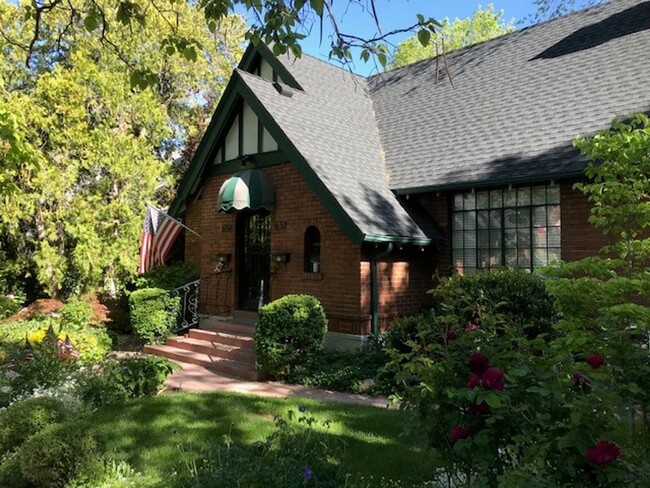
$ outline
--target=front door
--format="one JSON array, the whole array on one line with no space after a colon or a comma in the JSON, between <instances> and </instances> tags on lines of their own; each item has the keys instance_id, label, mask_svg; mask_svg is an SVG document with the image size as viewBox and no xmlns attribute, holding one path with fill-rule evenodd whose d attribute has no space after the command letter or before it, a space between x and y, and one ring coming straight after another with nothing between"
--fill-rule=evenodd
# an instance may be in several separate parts
<instances>
[{"instance_id":1,"label":"front door","mask_svg":"<svg viewBox=\"0 0 650 488\"><path fill-rule=\"evenodd\" d=\"M270 260L271 218L269 213L265 210L253 212L248 210L238 212L237 225L238 284L238 306L240 310L257 311L260 303L268 303L269 293L270 267Z\"/></svg>"}]
</instances>

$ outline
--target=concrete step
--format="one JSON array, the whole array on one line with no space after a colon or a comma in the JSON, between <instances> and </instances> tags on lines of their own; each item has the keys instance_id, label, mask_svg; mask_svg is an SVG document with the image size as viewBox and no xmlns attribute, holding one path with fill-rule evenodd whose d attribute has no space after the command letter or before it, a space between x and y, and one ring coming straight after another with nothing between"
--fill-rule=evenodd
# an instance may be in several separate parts
<instances>
[{"instance_id":1,"label":"concrete step","mask_svg":"<svg viewBox=\"0 0 650 488\"><path fill-rule=\"evenodd\" d=\"M233 322L241 324L250 325L254 325L257 321L258 317L258 313L256 312L240 310L233 310Z\"/></svg>"},{"instance_id":2,"label":"concrete step","mask_svg":"<svg viewBox=\"0 0 650 488\"><path fill-rule=\"evenodd\" d=\"M217 342L198 339L191 337L175 337L168 340L166 344L177 348L232 360L254 365L255 363L255 358L253 350L248 347L233 346Z\"/></svg>"},{"instance_id":3,"label":"concrete step","mask_svg":"<svg viewBox=\"0 0 650 488\"><path fill-rule=\"evenodd\" d=\"M178 348L170 345L146 345L144 349L145 353L166 357L173 360L198 365L210 370L219 372L233 377L242 378L252 381L259 381L263 379L263 374L255 370L254 365L201 353Z\"/></svg>"},{"instance_id":4,"label":"concrete step","mask_svg":"<svg viewBox=\"0 0 650 488\"><path fill-rule=\"evenodd\" d=\"M212 318L207 318L202 320L201 320L199 328L205 330L216 332L221 332L234 335L239 335L252 337L254 333L254 328L252 325L237 323L227 320Z\"/></svg>"},{"instance_id":5,"label":"concrete step","mask_svg":"<svg viewBox=\"0 0 650 488\"><path fill-rule=\"evenodd\" d=\"M221 332L216 332L199 329L189 329L188 337L195 339L224 344L231 346L236 346L244 348L254 349L254 341L252 335L244 335Z\"/></svg>"}]
</instances>

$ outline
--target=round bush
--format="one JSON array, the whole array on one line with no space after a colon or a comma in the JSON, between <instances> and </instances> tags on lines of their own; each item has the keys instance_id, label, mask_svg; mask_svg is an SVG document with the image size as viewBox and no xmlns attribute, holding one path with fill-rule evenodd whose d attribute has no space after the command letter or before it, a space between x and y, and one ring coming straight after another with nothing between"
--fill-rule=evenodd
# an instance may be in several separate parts
<instances>
[{"instance_id":1,"label":"round bush","mask_svg":"<svg viewBox=\"0 0 650 488\"><path fill-rule=\"evenodd\" d=\"M98 441L89 422L78 421L52 425L32 437L21 446L18 451L21 471L27 480L39 487L62 487L71 479L83 464L97 459L100 455L100 449Z\"/></svg>"},{"instance_id":2,"label":"round bush","mask_svg":"<svg viewBox=\"0 0 650 488\"><path fill-rule=\"evenodd\" d=\"M11 405L0 413L0 455L13 451L31 437L50 425L63 422L66 416L64 406L60 401L50 397L32 397Z\"/></svg>"},{"instance_id":3,"label":"round bush","mask_svg":"<svg viewBox=\"0 0 650 488\"><path fill-rule=\"evenodd\" d=\"M267 372L273 377L282 378L291 373L292 369L303 362L311 355L317 353L322 350L327 326L327 321L323 308L315 297L307 295L287 295L263 307L259 312L258 320L255 330L255 345L258 367Z\"/></svg>"}]
</instances>

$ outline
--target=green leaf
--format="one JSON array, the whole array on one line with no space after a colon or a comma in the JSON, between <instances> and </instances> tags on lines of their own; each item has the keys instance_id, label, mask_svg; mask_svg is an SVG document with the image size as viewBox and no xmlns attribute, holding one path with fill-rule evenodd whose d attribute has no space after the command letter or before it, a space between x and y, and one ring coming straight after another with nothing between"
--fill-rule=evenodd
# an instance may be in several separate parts
<instances>
[{"instance_id":1,"label":"green leaf","mask_svg":"<svg viewBox=\"0 0 650 488\"><path fill-rule=\"evenodd\" d=\"M310 5L319 17L322 17L323 15L324 4L324 0L310 0Z\"/></svg>"},{"instance_id":2,"label":"green leaf","mask_svg":"<svg viewBox=\"0 0 650 488\"><path fill-rule=\"evenodd\" d=\"M84 25L85 29L89 32L96 30L99 24L99 13L95 11L91 11L84 19Z\"/></svg>"},{"instance_id":3,"label":"green leaf","mask_svg":"<svg viewBox=\"0 0 650 488\"><path fill-rule=\"evenodd\" d=\"M486 395L485 400L488 405L492 408L498 408L502 406L502 401L498 394L494 393L495 392L491 392Z\"/></svg>"},{"instance_id":4,"label":"green leaf","mask_svg":"<svg viewBox=\"0 0 650 488\"><path fill-rule=\"evenodd\" d=\"M422 46L428 46L430 42L431 38L431 32L427 29L422 29L418 31L417 36L419 41Z\"/></svg>"}]
</instances>

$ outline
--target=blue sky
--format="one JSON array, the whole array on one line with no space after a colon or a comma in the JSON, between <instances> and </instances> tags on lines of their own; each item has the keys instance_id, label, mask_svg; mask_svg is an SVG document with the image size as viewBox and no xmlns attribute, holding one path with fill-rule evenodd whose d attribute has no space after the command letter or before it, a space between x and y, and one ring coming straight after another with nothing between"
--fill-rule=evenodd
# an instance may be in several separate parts
<instances>
[{"instance_id":1,"label":"blue sky","mask_svg":"<svg viewBox=\"0 0 650 488\"><path fill-rule=\"evenodd\" d=\"M414 24L416 20L416 14L421 13L425 18L432 17L438 19L448 17L452 20L456 18L463 18L471 16L479 5L485 6L489 3L493 4L496 10L505 10L505 19L515 18L517 28L523 27L527 24L519 22L535 12L536 8L531 0L495 0L482 2L474 0L376 0L377 11L382 29L385 32ZM374 35L377 29L371 16L365 8L367 0L354 0L350 3L346 0L339 0L334 2L336 17L343 32L350 33L366 38ZM329 25L324 25L323 41L320 46L319 26L315 23L312 27L310 35L302 43L303 51L319 58L327 59L330 45L329 36L332 30L326 29ZM356 60L353 68L356 73L366 74L375 69L374 63L362 63L356 54ZM409 35L405 34L391 39L398 42Z\"/></svg>"}]
</instances>

